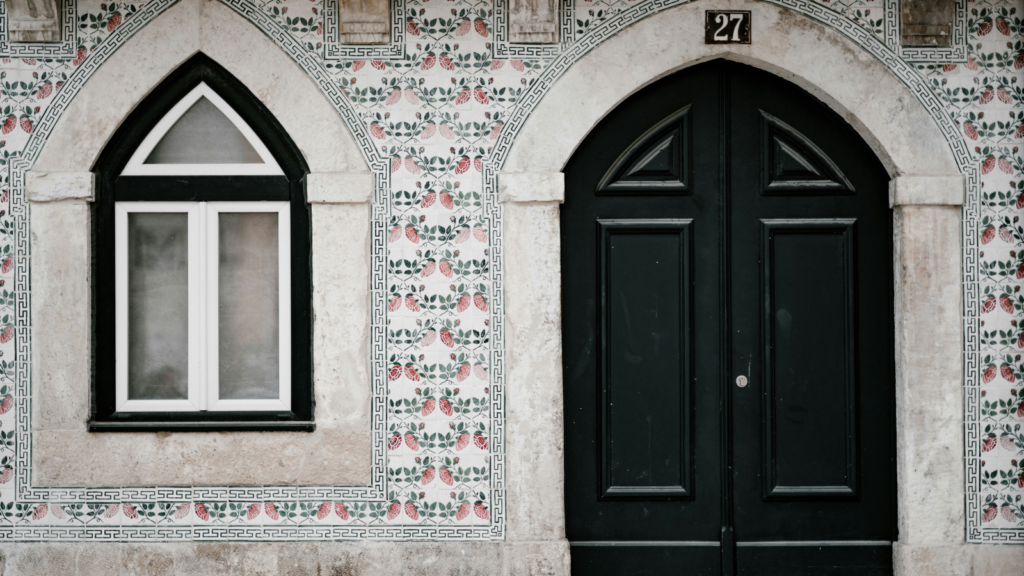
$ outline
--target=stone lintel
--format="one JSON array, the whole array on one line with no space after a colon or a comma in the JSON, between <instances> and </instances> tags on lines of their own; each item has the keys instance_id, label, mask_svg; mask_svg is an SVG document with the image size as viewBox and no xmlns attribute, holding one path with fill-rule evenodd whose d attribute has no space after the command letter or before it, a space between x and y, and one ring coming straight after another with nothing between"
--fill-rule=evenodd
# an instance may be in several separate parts
<instances>
[{"instance_id":1,"label":"stone lintel","mask_svg":"<svg viewBox=\"0 0 1024 576\"><path fill-rule=\"evenodd\" d=\"M500 173L498 177L499 197L500 202L514 202L518 203L529 202L564 202L564 174L560 172L542 172L540 173Z\"/></svg>"},{"instance_id":2,"label":"stone lintel","mask_svg":"<svg viewBox=\"0 0 1024 576\"><path fill-rule=\"evenodd\" d=\"M390 0L339 0L338 6L339 12L339 41L343 44L387 44L390 40L389 28L390 24Z\"/></svg>"},{"instance_id":3,"label":"stone lintel","mask_svg":"<svg viewBox=\"0 0 1024 576\"><path fill-rule=\"evenodd\" d=\"M27 199L31 202L45 202L67 200L81 200L90 202L95 200L95 178L93 172L43 172L29 171L26 175L26 187Z\"/></svg>"},{"instance_id":4,"label":"stone lintel","mask_svg":"<svg viewBox=\"0 0 1024 576\"><path fill-rule=\"evenodd\" d=\"M965 195L965 184L963 175L947 175L945 176L897 176L890 181L889 188L889 199L890 207L917 205L946 206L963 206Z\"/></svg>"},{"instance_id":5,"label":"stone lintel","mask_svg":"<svg viewBox=\"0 0 1024 576\"><path fill-rule=\"evenodd\" d=\"M307 201L312 204L369 203L372 199L374 188L374 178L371 172L328 172L326 173L312 173L307 176Z\"/></svg>"}]
</instances>

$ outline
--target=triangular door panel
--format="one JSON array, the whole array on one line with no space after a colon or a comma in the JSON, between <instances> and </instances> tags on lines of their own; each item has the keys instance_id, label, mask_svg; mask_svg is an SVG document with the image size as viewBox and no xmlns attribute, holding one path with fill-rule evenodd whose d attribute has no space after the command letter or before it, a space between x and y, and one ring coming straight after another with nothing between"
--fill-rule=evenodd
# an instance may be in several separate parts
<instances>
[{"instance_id":1,"label":"triangular door panel","mask_svg":"<svg viewBox=\"0 0 1024 576\"><path fill-rule=\"evenodd\" d=\"M204 96L195 102L166 133L145 160L145 164L263 164L263 159L245 136L219 108Z\"/></svg>"},{"instance_id":2,"label":"triangular door panel","mask_svg":"<svg viewBox=\"0 0 1024 576\"><path fill-rule=\"evenodd\" d=\"M598 187L598 193L638 192L643 193L677 193L687 191L689 164L689 106L666 118L642 135L623 152L603 177Z\"/></svg>"},{"instance_id":3,"label":"triangular door panel","mask_svg":"<svg viewBox=\"0 0 1024 576\"><path fill-rule=\"evenodd\" d=\"M854 186L843 174L835 163L817 146L802 134L780 120L761 110L762 151L762 193L769 194L815 193L819 192L836 193L854 193Z\"/></svg>"}]
</instances>

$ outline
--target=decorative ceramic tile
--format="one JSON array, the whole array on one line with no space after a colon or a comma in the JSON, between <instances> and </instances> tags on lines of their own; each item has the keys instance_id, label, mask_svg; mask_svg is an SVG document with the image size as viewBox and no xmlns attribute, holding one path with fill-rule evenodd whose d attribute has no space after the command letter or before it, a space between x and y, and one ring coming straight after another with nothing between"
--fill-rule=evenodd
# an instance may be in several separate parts
<instances>
[{"instance_id":1,"label":"decorative ceramic tile","mask_svg":"<svg viewBox=\"0 0 1024 576\"><path fill-rule=\"evenodd\" d=\"M518 45L507 42L507 0L397 0L391 43L369 48L338 45L334 0L224 0L226 4L258 26L311 75L351 129L377 179L372 214L372 482L369 487L315 486L36 488L31 483L28 207L24 197L24 177L63 110L101 63L132 34L175 2L167 0L130 4L83 0L65 4L78 16L72 50L46 56L34 53L0 61L0 163L4 175L0 203L0 502L0 540L94 540L503 539L505 522L503 315L500 207L496 200L496 175L518 130L545 92L574 62L616 31L685 0L566 0L562 7L560 44ZM1024 139L1021 69L1024 65L1019 16L1010 1L959 2L952 49L893 53L899 21L896 0L773 0L838 30L888 66L918 97L944 133L969 184L964 214L966 417L968 538L973 541L1024 541L1019 459L1023 455L1020 348L1024 348L1024 297L1018 293L1024 277L1024 227L1017 221L1024 206L1020 144Z\"/></svg>"},{"instance_id":2,"label":"decorative ceramic tile","mask_svg":"<svg viewBox=\"0 0 1024 576\"><path fill-rule=\"evenodd\" d=\"M7 5L4 1L0 6L0 56L10 58L74 58L78 47L76 41L76 28L78 24L76 13L77 4L73 2L63 2L57 3L60 7L59 24L61 41L49 43L38 42L26 43L12 43L9 39L9 27L7 13Z\"/></svg>"}]
</instances>

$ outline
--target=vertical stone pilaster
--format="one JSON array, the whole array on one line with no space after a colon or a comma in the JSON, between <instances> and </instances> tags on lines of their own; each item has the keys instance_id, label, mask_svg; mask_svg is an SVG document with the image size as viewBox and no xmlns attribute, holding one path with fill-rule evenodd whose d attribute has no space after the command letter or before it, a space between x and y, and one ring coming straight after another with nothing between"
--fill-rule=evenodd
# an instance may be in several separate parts
<instances>
[{"instance_id":1,"label":"vertical stone pilaster","mask_svg":"<svg viewBox=\"0 0 1024 576\"><path fill-rule=\"evenodd\" d=\"M564 496L562 355L561 338L561 302L559 204L564 200L564 176L560 173L542 174L499 174L499 197L503 205L506 318L507 473L508 541L506 545L505 574L539 574L568 575L569 551L565 536Z\"/></svg>"},{"instance_id":2,"label":"vertical stone pilaster","mask_svg":"<svg viewBox=\"0 0 1024 576\"><path fill-rule=\"evenodd\" d=\"M894 210L896 358L897 484L898 498L898 541L894 548L894 562L898 576L967 576L971 569L971 552L964 547L964 512L962 306L960 230L964 180L960 177L898 177L890 184L890 197Z\"/></svg>"},{"instance_id":3,"label":"vertical stone pilaster","mask_svg":"<svg viewBox=\"0 0 1024 576\"><path fill-rule=\"evenodd\" d=\"M94 181L92 173L37 173L29 172L26 184L32 214L30 232L32 287L32 332L35 351L33 361L33 429L84 431L89 414L90 398L88 384L91 372L91 253L90 202L94 196ZM29 266L29 260L20 254L18 266Z\"/></svg>"},{"instance_id":4,"label":"vertical stone pilaster","mask_svg":"<svg viewBox=\"0 0 1024 576\"><path fill-rule=\"evenodd\" d=\"M310 204L312 223L312 294L314 315L313 362L318 428L337 429L347 433L364 432L371 428L370 415L371 380L370 373L370 310L365 303L370 301L371 204L374 182L371 172L331 173L313 173L307 175L307 200ZM368 462L370 450L369 437L354 450L364 453Z\"/></svg>"}]
</instances>

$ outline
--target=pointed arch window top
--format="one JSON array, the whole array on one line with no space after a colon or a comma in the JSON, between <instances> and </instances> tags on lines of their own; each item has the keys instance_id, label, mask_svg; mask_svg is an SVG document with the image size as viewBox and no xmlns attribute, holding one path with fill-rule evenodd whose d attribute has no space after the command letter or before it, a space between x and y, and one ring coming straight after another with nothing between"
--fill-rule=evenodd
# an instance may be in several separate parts
<instances>
[{"instance_id":1,"label":"pointed arch window top","mask_svg":"<svg viewBox=\"0 0 1024 576\"><path fill-rule=\"evenodd\" d=\"M127 164L122 174L131 176L162 175L282 175L283 171L267 148L247 123L212 89L206 83L200 83L174 106L154 127L138 147Z\"/></svg>"}]
</instances>

